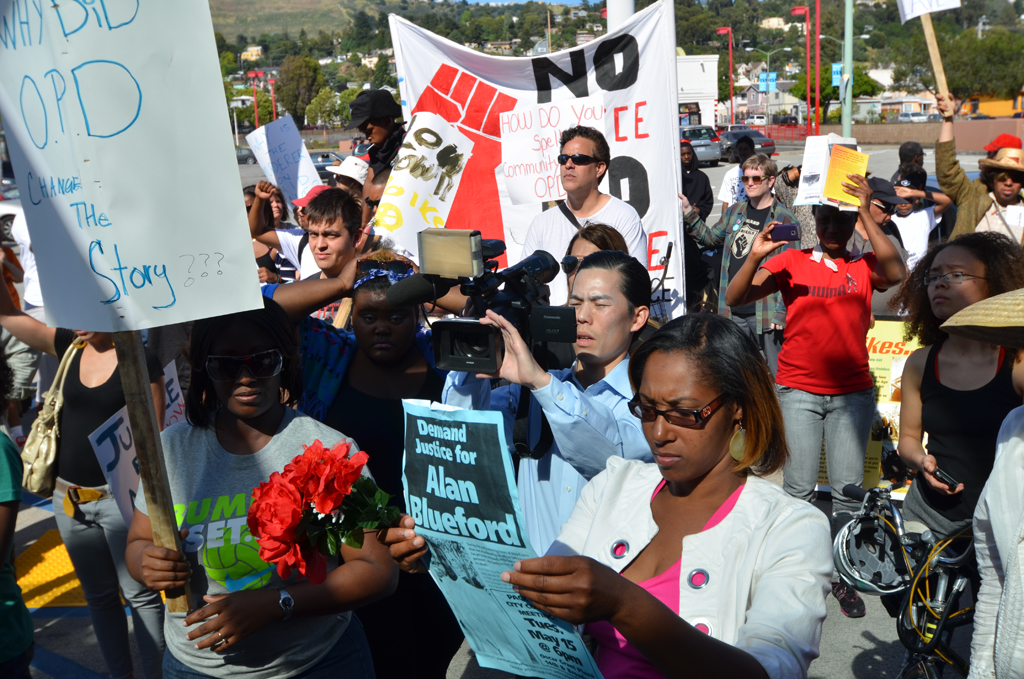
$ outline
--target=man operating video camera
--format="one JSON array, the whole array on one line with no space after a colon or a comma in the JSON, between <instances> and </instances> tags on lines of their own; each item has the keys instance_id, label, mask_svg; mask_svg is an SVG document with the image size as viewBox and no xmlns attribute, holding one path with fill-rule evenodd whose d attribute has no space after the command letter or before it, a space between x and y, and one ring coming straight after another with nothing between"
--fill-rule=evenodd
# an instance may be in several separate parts
<instances>
[{"instance_id":1,"label":"man operating video camera","mask_svg":"<svg viewBox=\"0 0 1024 679\"><path fill-rule=\"evenodd\" d=\"M498 329L505 350L495 373L450 372L444 388L444 403L466 408L500 410L504 415L507 439L520 461L517 480L520 500L532 546L538 554L544 554L556 538L563 523L567 521L583 486L605 467L608 457L615 456L651 461L650 449L643 436L640 421L629 412L627 403L632 397L627 370L629 346L648 320L650 301L649 275L636 259L622 252L604 251L589 255L581 262L568 302L575 312L575 364L563 370L543 370L521 333L509 319L489 308L479 322L482 326ZM492 378L506 380L509 385L491 389Z\"/></svg>"}]
</instances>

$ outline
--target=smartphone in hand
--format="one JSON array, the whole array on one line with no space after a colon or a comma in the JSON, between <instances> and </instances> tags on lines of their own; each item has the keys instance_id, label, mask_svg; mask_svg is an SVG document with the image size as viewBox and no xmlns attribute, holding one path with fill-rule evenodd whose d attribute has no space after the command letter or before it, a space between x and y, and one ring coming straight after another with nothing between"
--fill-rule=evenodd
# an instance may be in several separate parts
<instances>
[{"instance_id":1,"label":"smartphone in hand","mask_svg":"<svg viewBox=\"0 0 1024 679\"><path fill-rule=\"evenodd\" d=\"M947 473L936 467L932 475L941 482L947 485L947 486L951 492L955 491L959 485L959 482L952 477Z\"/></svg>"},{"instance_id":2,"label":"smartphone in hand","mask_svg":"<svg viewBox=\"0 0 1024 679\"><path fill-rule=\"evenodd\" d=\"M772 241L795 241L800 239L800 225L792 223L776 224L770 235Z\"/></svg>"}]
</instances>

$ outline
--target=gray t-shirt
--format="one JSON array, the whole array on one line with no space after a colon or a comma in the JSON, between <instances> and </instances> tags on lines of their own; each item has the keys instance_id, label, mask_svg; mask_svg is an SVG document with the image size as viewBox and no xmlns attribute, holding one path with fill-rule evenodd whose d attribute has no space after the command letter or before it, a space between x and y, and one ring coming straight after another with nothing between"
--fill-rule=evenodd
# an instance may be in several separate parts
<instances>
[{"instance_id":1,"label":"gray t-shirt","mask_svg":"<svg viewBox=\"0 0 1024 679\"><path fill-rule=\"evenodd\" d=\"M234 455L221 448L212 425L203 429L183 423L169 427L161 435L173 505L178 526L190 529L182 545L192 568L191 589L196 608L205 604L201 597L248 589L279 589L304 581L295 570L286 582L279 577L275 566L263 562L246 523L252 490L286 465L308 445L319 439L327 447L350 438L289 408L278 431L267 446L252 455ZM185 639L190 629L183 626L184 614L166 613L164 629L167 648L177 659L198 672L217 677L243 677L251 679L287 678L308 669L322 658L345 632L352 614L348 612L337 615L295 617L287 621L277 620L236 644L232 650L223 654L206 649L195 650L195 642ZM135 506L141 513L149 515L144 489L137 496ZM338 566L337 558L328 558L328 571ZM352 454L359 449L352 441Z\"/></svg>"}]
</instances>

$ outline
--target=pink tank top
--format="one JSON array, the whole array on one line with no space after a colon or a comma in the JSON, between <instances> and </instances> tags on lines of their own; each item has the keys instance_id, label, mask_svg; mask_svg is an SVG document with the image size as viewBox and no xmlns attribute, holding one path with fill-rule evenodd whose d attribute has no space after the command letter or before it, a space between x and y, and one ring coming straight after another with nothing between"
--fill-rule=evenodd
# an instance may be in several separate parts
<instances>
[{"instance_id":1,"label":"pink tank top","mask_svg":"<svg viewBox=\"0 0 1024 679\"><path fill-rule=\"evenodd\" d=\"M664 676L609 623L604 621L586 625L586 629L594 638L598 645L596 660L598 667L605 679L660 679ZM680 575L681 559L664 572L637 584L674 611L679 611ZM701 530L706 531L721 523L736 505L744 485L740 485L716 511ZM665 485L667 480L662 480L652 494L652 501ZM698 626L701 631L707 631Z\"/></svg>"}]
</instances>

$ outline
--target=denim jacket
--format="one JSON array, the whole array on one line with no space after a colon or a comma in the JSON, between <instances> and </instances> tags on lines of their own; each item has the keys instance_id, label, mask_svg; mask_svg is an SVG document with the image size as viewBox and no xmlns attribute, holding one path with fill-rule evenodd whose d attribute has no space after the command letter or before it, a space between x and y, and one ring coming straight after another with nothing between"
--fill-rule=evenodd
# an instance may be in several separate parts
<instances>
[{"instance_id":1,"label":"denim jacket","mask_svg":"<svg viewBox=\"0 0 1024 679\"><path fill-rule=\"evenodd\" d=\"M709 228L695 210L684 217L684 226L688 234L702 247L723 247L723 252L719 288L718 308L721 315L727 317L731 315L729 307L725 303L725 294L728 286L731 257L730 250L736 232L728 227L743 222L749 205L749 201L740 201L727 208L718 223ZM786 321L786 309L780 293L776 293L756 302L756 320L762 332L769 332L772 322L784 328ZM799 223L797 217L787 208L775 199L769 212L768 221L777 221L785 223ZM797 240L769 255L768 260L789 248L801 249L801 243Z\"/></svg>"}]
</instances>

